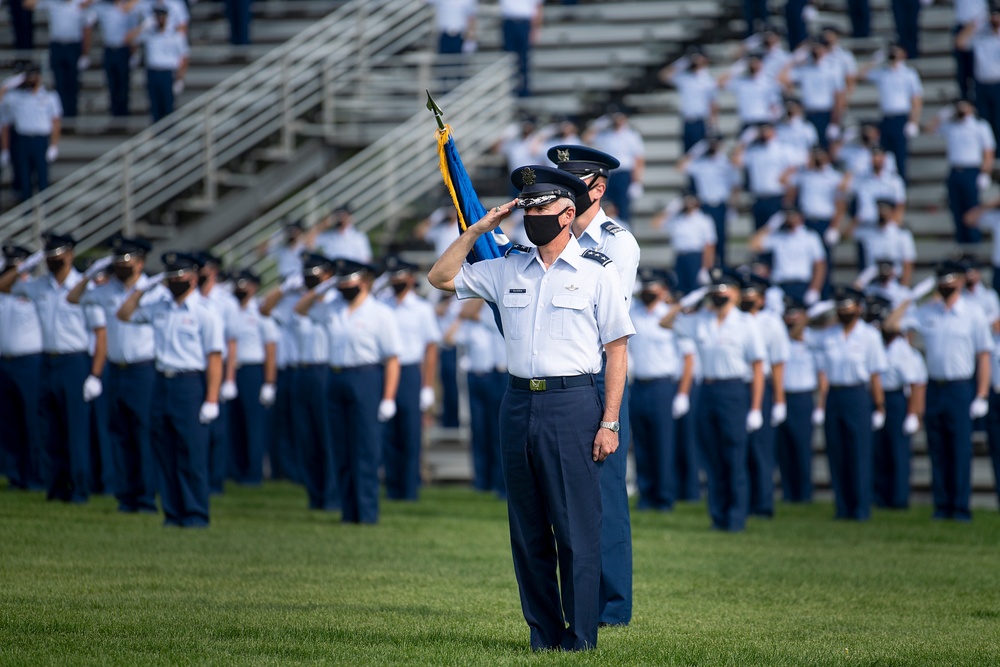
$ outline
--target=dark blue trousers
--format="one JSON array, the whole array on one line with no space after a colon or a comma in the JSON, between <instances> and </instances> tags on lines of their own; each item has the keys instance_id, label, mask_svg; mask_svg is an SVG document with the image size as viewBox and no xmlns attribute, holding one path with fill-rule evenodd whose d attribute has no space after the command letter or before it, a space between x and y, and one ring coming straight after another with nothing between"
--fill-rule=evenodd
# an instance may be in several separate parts
<instances>
[{"instance_id":1,"label":"dark blue trousers","mask_svg":"<svg viewBox=\"0 0 1000 667\"><path fill-rule=\"evenodd\" d=\"M817 132L819 144L824 150L828 150L829 144L827 137L827 129L831 123L832 115L831 111L808 111L806 114L806 120L814 126Z\"/></svg>"},{"instance_id":2,"label":"dark blue trousers","mask_svg":"<svg viewBox=\"0 0 1000 667\"><path fill-rule=\"evenodd\" d=\"M113 446L109 430L109 405L107 396L105 392L90 403L90 434L89 438L91 455L91 489L93 493L117 496L120 489L121 469L121 463L118 450Z\"/></svg>"},{"instance_id":3,"label":"dark blue trousers","mask_svg":"<svg viewBox=\"0 0 1000 667\"><path fill-rule=\"evenodd\" d=\"M908 120L908 116L904 114L883 117L880 123L881 143L885 150L894 154L899 174L903 180L907 182L908 146L908 140L905 134L905 126Z\"/></svg>"},{"instance_id":4,"label":"dark blue trousers","mask_svg":"<svg viewBox=\"0 0 1000 667\"><path fill-rule=\"evenodd\" d=\"M776 213L782 210L783 202L783 197L779 195L777 196L756 196L752 205L751 210L754 219L755 229L758 230L767 224L768 220Z\"/></svg>"},{"instance_id":5,"label":"dark blue trousers","mask_svg":"<svg viewBox=\"0 0 1000 667\"><path fill-rule=\"evenodd\" d=\"M1000 501L1000 394L994 390L991 390L989 411L986 417L986 427L988 438L988 442L992 465L994 473L994 488Z\"/></svg>"},{"instance_id":6,"label":"dark blue trousers","mask_svg":"<svg viewBox=\"0 0 1000 667\"><path fill-rule=\"evenodd\" d=\"M112 116L129 116L130 56L129 49L126 45L122 47L105 47L103 57L103 65L108 84L109 96L109 108Z\"/></svg>"},{"instance_id":7,"label":"dark blue trousers","mask_svg":"<svg viewBox=\"0 0 1000 667\"><path fill-rule=\"evenodd\" d=\"M794 281L792 282L784 282L779 285L783 292L788 296L801 301L809 288L809 282Z\"/></svg>"},{"instance_id":8,"label":"dark blue trousers","mask_svg":"<svg viewBox=\"0 0 1000 667\"><path fill-rule=\"evenodd\" d=\"M338 471L338 486L341 498L342 521L352 523L376 523L378 519L379 486L378 471L383 428L376 418L384 384L384 372L381 364L330 370L328 378L328 416L335 461Z\"/></svg>"},{"instance_id":9,"label":"dark blue trousers","mask_svg":"<svg viewBox=\"0 0 1000 667\"><path fill-rule=\"evenodd\" d=\"M956 233L955 238L956 242L965 244L978 243L982 240L982 234L979 229L966 226L963 221L964 215L971 209L979 205L979 194L976 182L979 171L979 168L961 168L953 167L950 171L947 181L947 187L950 211L952 215Z\"/></svg>"},{"instance_id":10,"label":"dark blue trousers","mask_svg":"<svg viewBox=\"0 0 1000 667\"><path fill-rule=\"evenodd\" d=\"M962 99L975 99L978 97L976 89L976 83L974 79L974 55L971 49L962 51L956 48L953 51L956 64L956 77L959 89L959 97ZM952 31L955 36L962 30L963 26L957 24Z\"/></svg>"},{"instance_id":11,"label":"dark blue trousers","mask_svg":"<svg viewBox=\"0 0 1000 667\"><path fill-rule=\"evenodd\" d=\"M986 83L978 81L975 84L975 96L977 109L980 117L990 125L994 133L994 137L1000 137L1000 82L992 83Z\"/></svg>"},{"instance_id":12,"label":"dark blue trousers","mask_svg":"<svg viewBox=\"0 0 1000 667\"><path fill-rule=\"evenodd\" d=\"M269 433L268 444L268 454L272 479L288 479L303 484L301 466L294 438L292 409L293 401L292 392L298 376L298 368L290 368L278 369L275 404L265 414Z\"/></svg>"},{"instance_id":13,"label":"dark blue trousers","mask_svg":"<svg viewBox=\"0 0 1000 667\"><path fill-rule=\"evenodd\" d=\"M530 95L529 64L531 21L527 19L509 19L505 18L502 23L503 51L515 53L518 60L518 77L515 91L519 97L526 97Z\"/></svg>"},{"instance_id":14,"label":"dark blue trousers","mask_svg":"<svg viewBox=\"0 0 1000 667\"><path fill-rule=\"evenodd\" d=\"M224 0L225 12L230 25L230 42L234 45L250 45L251 0Z\"/></svg>"},{"instance_id":15,"label":"dark blue trousers","mask_svg":"<svg viewBox=\"0 0 1000 667\"><path fill-rule=\"evenodd\" d=\"M439 47L438 51L440 54L451 55L461 54L464 41L464 35L460 33L453 35L442 32L439 36Z\"/></svg>"},{"instance_id":16,"label":"dark blue trousers","mask_svg":"<svg viewBox=\"0 0 1000 667\"><path fill-rule=\"evenodd\" d=\"M676 426L669 410L677 391L677 380L665 377L646 380L636 380L631 387L629 408L630 426L632 430L640 497L638 506L643 509L671 510L676 499L675 444Z\"/></svg>"},{"instance_id":17,"label":"dark blue trousers","mask_svg":"<svg viewBox=\"0 0 1000 667\"><path fill-rule=\"evenodd\" d=\"M755 516L771 517L774 513L775 432L771 425L770 418L773 402L773 391L769 377L765 384L762 406L763 422L762 427L748 436L748 465L750 494L749 513Z\"/></svg>"},{"instance_id":18,"label":"dark blue trousers","mask_svg":"<svg viewBox=\"0 0 1000 667\"><path fill-rule=\"evenodd\" d=\"M51 477L48 492L48 499L84 503L89 499L91 476L90 445L90 406L83 400L82 386L90 371L91 362L89 354L81 353L55 355L45 354L43 358L40 418L46 433L46 447L51 464Z\"/></svg>"},{"instance_id":19,"label":"dark blue trousers","mask_svg":"<svg viewBox=\"0 0 1000 667\"><path fill-rule=\"evenodd\" d=\"M704 118L691 121L685 120L683 123L683 149L686 154L694 145L705 138L706 134L706 124Z\"/></svg>"},{"instance_id":20,"label":"dark blue trousers","mask_svg":"<svg viewBox=\"0 0 1000 667\"><path fill-rule=\"evenodd\" d=\"M480 491L493 491L502 496L506 495L501 460L501 450L499 437L500 417L500 403L506 388L506 375L493 371L481 373L468 373L471 431L471 451L473 467L473 487Z\"/></svg>"},{"instance_id":21,"label":"dark blue trousers","mask_svg":"<svg viewBox=\"0 0 1000 667\"><path fill-rule=\"evenodd\" d=\"M165 519L164 526L195 527L206 527L209 521L209 426L200 423L199 414L206 392L205 376L204 372L190 372L169 378L162 374L157 374L154 384L151 426L153 454L157 462L158 488Z\"/></svg>"},{"instance_id":22,"label":"dark blue trousers","mask_svg":"<svg viewBox=\"0 0 1000 667\"><path fill-rule=\"evenodd\" d=\"M42 362L42 354L30 354L18 357L0 357L0 422L3 426L0 439L10 459L10 467L7 472L10 486L23 489L47 489L48 477L48 458L43 445L41 425L39 421L39 402Z\"/></svg>"},{"instance_id":23,"label":"dark blue trousers","mask_svg":"<svg viewBox=\"0 0 1000 667\"><path fill-rule=\"evenodd\" d=\"M501 405L500 435L508 497L508 511L514 568L519 587L522 610L530 631L531 649L560 649L578 650L596 647L600 604L602 512L601 474L603 466L592 460L593 443L603 411L603 402L596 385L539 392L508 388Z\"/></svg>"},{"instance_id":24,"label":"dark blue trousers","mask_svg":"<svg viewBox=\"0 0 1000 667\"><path fill-rule=\"evenodd\" d=\"M744 0L744 16L747 26L746 35L749 37L759 30L768 23L769 14L766 0Z\"/></svg>"},{"instance_id":25,"label":"dark blue trousers","mask_svg":"<svg viewBox=\"0 0 1000 667\"><path fill-rule=\"evenodd\" d=\"M707 381L703 383L697 406L698 439L708 479L708 507L713 529L739 532L745 528L749 499L749 489L747 475L748 437L746 430L746 418L750 408L750 386L741 380Z\"/></svg>"},{"instance_id":26,"label":"dark blue trousers","mask_svg":"<svg viewBox=\"0 0 1000 667\"><path fill-rule=\"evenodd\" d=\"M79 88L79 80L78 61L82 52L82 44L78 42L70 43L50 42L49 47L50 65L52 72L56 91L61 99L64 117L75 117L77 113L77 107Z\"/></svg>"},{"instance_id":27,"label":"dark blue trousers","mask_svg":"<svg viewBox=\"0 0 1000 667\"><path fill-rule=\"evenodd\" d=\"M972 456L972 423L969 413L969 407L975 395L973 380L938 382L932 380L928 383L925 421L928 449L932 467L932 492L934 503L934 518L970 520L972 515L970 507Z\"/></svg>"},{"instance_id":28,"label":"dark blue trousers","mask_svg":"<svg viewBox=\"0 0 1000 667\"><path fill-rule=\"evenodd\" d=\"M631 528L626 480L627 466L627 455L631 438L629 403L630 399L630 390L627 384L623 392L619 418L620 425L618 450L604 461L600 482L603 516L603 526L601 532L601 548L600 615L599 622L614 625L628 625L632 615L632 588L633 570ZM597 377L597 387L602 404L605 390L605 378L603 370Z\"/></svg>"},{"instance_id":29,"label":"dark blue trousers","mask_svg":"<svg viewBox=\"0 0 1000 667\"><path fill-rule=\"evenodd\" d=\"M675 459L673 465L675 477L675 487L677 494L677 500L699 502L701 498L700 464L698 457L699 448L697 436L697 427L696 420L697 408L700 398L701 388L699 384L693 383L689 397L690 405L690 411L679 420L675 421L676 430L675 443Z\"/></svg>"},{"instance_id":30,"label":"dark blue trousers","mask_svg":"<svg viewBox=\"0 0 1000 667\"><path fill-rule=\"evenodd\" d=\"M48 163L45 156L49 143L49 136L27 135L15 134L14 139L14 149L11 153L15 176L22 201L29 200L36 190L40 192L48 187Z\"/></svg>"},{"instance_id":31,"label":"dark blue trousers","mask_svg":"<svg viewBox=\"0 0 1000 667\"><path fill-rule=\"evenodd\" d=\"M420 457L422 445L422 415L419 404L419 396L422 383L420 363L401 366L400 380L396 398L397 414L385 425L383 444L383 460L387 498L394 500L417 500L420 483Z\"/></svg>"},{"instance_id":32,"label":"dark blue trousers","mask_svg":"<svg viewBox=\"0 0 1000 667\"><path fill-rule=\"evenodd\" d=\"M714 206L703 204L700 209L714 221L717 236L716 251L716 259L715 264L719 266L726 266L726 219L728 207L725 202Z\"/></svg>"},{"instance_id":33,"label":"dark blue trousers","mask_svg":"<svg viewBox=\"0 0 1000 667\"><path fill-rule=\"evenodd\" d=\"M852 24L852 37L857 38L864 38L870 35L871 16L869 0L848 0L847 5L849 14Z\"/></svg>"},{"instance_id":34,"label":"dark blue trousers","mask_svg":"<svg viewBox=\"0 0 1000 667\"><path fill-rule=\"evenodd\" d=\"M803 10L807 4L807 0L788 0L785 5L785 16L789 51L794 51L808 36L806 23L802 16Z\"/></svg>"},{"instance_id":35,"label":"dark blue trousers","mask_svg":"<svg viewBox=\"0 0 1000 667\"><path fill-rule=\"evenodd\" d=\"M292 423L294 440L300 453L302 477L308 496L309 508L316 510L335 510L340 508L340 499L337 487L337 475L327 413L327 388L329 369L324 363L299 367L294 376L296 381L292 388Z\"/></svg>"},{"instance_id":36,"label":"dark blue trousers","mask_svg":"<svg viewBox=\"0 0 1000 667\"><path fill-rule=\"evenodd\" d=\"M34 28L33 19L33 12L24 8L23 0L12 0L8 4L14 36L14 48L17 50L30 50L34 48L33 32Z\"/></svg>"},{"instance_id":37,"label":"dark blue trousers","mask_svg":"<svg viewBox=\"0 0 1000 667\"><path fill-rule=\"evenodd\" d=\"M697 276L702 267L703 255L700 251L692 253L680 253L676 255L675 262L675 271L678 281L678 290L686 294L698 288Z\"/></svg>"},{"instance_id":38,"label":"dark blue trousers","mask_svg":"<svg viewBox=\"0 0 1000 667\"><path fill-rule=\"evenodd\" d=\"M627 222L630 222L630 199L628 195L628 190L632 180L632 170L617 169L612 171L609 177L604 198L613 203L618 210L618 214L617 219Z\"/></svg>"},{"instance_id":39,"label":"dark blue trousers","mask_svg":"<svg viewBox=\"0 0 1000 667\"><path fill-rule=\"evenodd\" d=\"M230 450L234 480L238 483L248 485L260 485L263 480L263 462L267 443L266 412L259 400L260 390L263 383L264 370L262 364L241 365L236 372L237 397L230 402L229 409Z\"/></svg>"},{"instance_id":40,"label":"dark blue trousers","mask_svg":"<svg viewBox=\"0 0 1000 667\"><path fill-rule=\"evenodd\" d=\"M152 361L143 363L127 365L108 364L104 376L105 393L107 397L109 410L109 435L120 466L120 473L116 497L119 503L119 510L125 512L156 511L155 499L156 491L156 468L151 445L151 417L155 372Z\"/></svg>"},{"instance_id":41,"label":"dark blue trousers","mask_svg":"<svg viewBox=\"0 0 1000 667\"><path fill-rule=\"evenodd\" d=\"M899 44L907 53L909 59L919 58L919 16L921 8L920 0L892 0L891 5Z\"/></svg>"},{"instance_id":42,"label":"dark blue trousers","mask_svg":"<svg viewBox=\"0 0 1000 667\"><path fill-rule=\"evenodd\" d=\"M813 392L786 392L786 401L788 415L786 421L775 429L775 451L781 478L783 498L786 502L810 502L812 498L812 447L813 427L811 417L814 407Z\"/></svg>"},{"instance_id":43,"label":"dark blue trousers","mask_svg":"<svg viewBox=\"0 0 1000 667\"><path fill-rule=\"evenodd\" d=\"M458 405L459 397L457 378L458 369L457 364L457 352L456 348L441 347L439 351L439 369L442 392L442 412L440 420L441 426L447 428L457 428L459 424L459 409Z\"/></svg>"},{"instance_id":44,"label":"dark blue trousers","mask_svg":"<svg viewBox=\"0 0 1000 667\"><path fill-rule=\"evenodd\" d=\"M902 390L885 392L886 420L884 428L873 434L873 456L874 502L878 508L908 508L910 487L910 437L903 432L903 423L906 417L908 401Z\"/></svg>"},{"instance_id":45,"label":"dark blue trousers","mask_svg":"<svg viewBox=\"0 0 1000 667\"><path fill-rule=\"evenodd\" d=\"M147 88L150 104L150 112L154 123L171 113L174 108L173 84L174 74L173 70L161 70L147 69Z\"/></svg>"},{"instance_id":46,"label":"dark blue trousers","mask_svg":"<svg viewBox=\"0 0 1000 667\"><path fill-rule=\"evenodd\" d=\"M835 495L836 519L867 520L870 516L871 495L872 435L871 425L872 403L868 389L863 385L848 387L831 387L827 398L825 428L826 444L832 485Z\"/></svg>"},{"instance_id":47,"label":"dark blue trousers","mask_svg":"<svg viewBox=\"0 0 1000 667\"><path fill-rule=\"evenodd\" d=\"M230 451L229 414L231 410L231 402L219 402L219 417L208 425L209 439L209 481L211 494L224 494L224 486L226 477L229 471L231 456Z\"/></svg>"}]
</instances>

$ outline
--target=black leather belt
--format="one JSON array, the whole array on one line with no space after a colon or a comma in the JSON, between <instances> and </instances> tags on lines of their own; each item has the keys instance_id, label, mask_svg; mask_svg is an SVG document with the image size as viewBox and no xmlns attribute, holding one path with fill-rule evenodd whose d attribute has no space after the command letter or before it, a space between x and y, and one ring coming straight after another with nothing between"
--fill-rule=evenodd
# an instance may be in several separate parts
<instances>
[{"instance_id":1,"label":"black leather belt","mask_svg":"<svg viewBox=\"0 0 1000 667\"><path fill-rule=\"evenodd\" d=\"M566 376L557 376L543 377L527 379L514 376L510 376L510 386L517 389L539 392L558 389L565 389L595 384L594 375L589 375Z\"/></svg>"},{"instance_id":2,"label":"black leather belt","mask_svg":"<svg viewBox=\"0 0 1000 667\"><path fill-rule=\"evenodd\" d=\"M204 374L204 371L158 371L158 374L167 379L174 379L200 375Z\"/></svg>"}]
</instances>

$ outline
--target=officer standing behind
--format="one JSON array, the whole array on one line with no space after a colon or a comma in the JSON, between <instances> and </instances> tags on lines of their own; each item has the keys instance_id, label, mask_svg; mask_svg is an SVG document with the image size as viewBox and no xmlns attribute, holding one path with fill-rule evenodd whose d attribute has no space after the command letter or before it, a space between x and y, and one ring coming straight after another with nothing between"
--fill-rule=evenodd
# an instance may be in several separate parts
<instances>
[{"instance_id":1,"label":"officer standing behind","mask_svg":"<svg viewBox=\"0 0 1000 667\"><path fill-rule=\"evenodd\" d=\"M731 163L724 149L722 137L716 134L710 134L705 140L694 147L678 161L676 167L689 177L694 193L701 203L702 211L711 217L715 225L716 233L716 264L726 265L726 225L729 209L728 202L741 185L742 175Z\"/></svg>"},{"instance_id":2,"label":"officer standing behind","mask_svg":"<svg viewBox=\"0 0 1000 667\"><path fill-rule=\"evenodd\" d=\"M340 258L347 259L362 263L369 263L372 259L372 252L368 236L354 226L352 209L350 204L345 204L338 207L332 214L329 220L325 220L319 224L323 230L317 238L316 247L320 253L330 258ZM334 229L328 229L331 221Z\"/></svg>"},{"instance_id":3,"label":"officer standing behind","mask_svg":"<svg viewBox=\"0 0 1000 667\"><path fill-rule=\"evenodd\" d=\"M89 8L100 28L103 46L103 65L107 80L109 96L109 110L112 116L129 116L130 62L130 48L126 40L128 33L140 19L137 7L139 0L99 0Z\"/></svg>"},{"instance_id":4,"label":"officer standing behind","mask_svg":"<svg viewBox=\"0 0 1000 667\"><path fill-rule=\"evenodd\" d=\"M29 200L35 190L42 191L48 187L48 164L58 158L58 146L61 135L61 121L63 110L58 94L46 90L41 81L40 69L33 62L25 68L25 79L21 87L7 93L0 104L0 118L3 124L2 147L4 154L12 156L15 179L19 187L21 201Z\"/></svg>"},{"instance_id":5,"label":"officer standing behind","mask_svg":"<svg viewBox=\"0 0 1000 667\"><path fill-rule=\"evenodd\" d=\"M121 321L153 325L156 375L153 395L152 444L159 471L159 489L166 526L189 527L207 527L209 520L209 424L219 416L219 391L222 379L223 324L221 319L197 294L199 260L193 256L176 253L167 253L161 257L166 270L166 285L173 297L140 306L143 290L134 289L116 314Z\"/></svg>"},{"instance_id":6,"label":"officer standing behind","mask_svg":"<svg viewBox=\"0 0 1000 667\"><path fill-rule=\"evenodd\" d=\"M429 272L430 283L439 289L456 292L460 298L480 297L499 305L506 340L510 383L502 404L501 436L514 566L533 649L585 650L596 647L600 609L602 517L601 475L604 460L618 449L618 420L627 367L627 339L634 334L617 269L603 253L582 248L570 230L578 202L588 201L588 185L569 172L533 165L513 172L510 182L521 191L518 199L491 211L455 241ZM530 252L468 265L463 261L479 236L492 232L516 205L525 209L525 230L535 247ZM594 377L602 371L602 346L607 358L603 402Z\"/></svg>"},{"instance_id":7,"label":"officer standing behind","mask_svg":"<svg viewBox=\"0 0 1000 667\"><path fill-rule=\"evenodd\" d=\"M383 439L383 424L396 415L396 398L400 374L399 356L401 348L400 334L395 315L389 307L371 296L374 267L350 260L335 259L336 276L307 291L295 306L296 314L311 317L316 324L325 327L329 345L327 361L329 365L327 411L338 474L343 522L372 524L378 521L379 480L378 475L380 449ZM340 298L318 301L335 282Z\"/></svg>"},{"instance_id":8,"label":"officer standing behind","mask_svg":"<svg viewBox=\"0 0 1000 667\"><path fill-rule=\"evenodd\" d=\"M150 26L145 22L128 33L126 40L130 45L142 44L144 48L147 77L147 90L149 98L151 116L154 123L173 112L175 97L183 91L189 51L186 34L167 25L169 11L166 6L158 5L153 7L154 25Z\"/></svg>"},{"instance_id":9,"label":"officer standing behind","mask_svg":"<svg viewBox=\"0 0 1000 667\"><path fill-rule=\"evenodd\" d=\"M737 111L741 124L740 131L757 124L774 122L780 112L782 97L781 85L764 69L762 54L758 52L752 52L746 56L745 62L739 61L719 78L719 87L731 92L736 99ZM742 72L743 65L747 71L745 77Z\"/></svg>"},{"instance_id":10,"label":"officer standing behind","mask_svg":"<svg viewBox=\"0 0 1000 667\"><path fill-rule=\"evenodd\" d=\"M923 89L920 77L916 70L906 64L907 53L901 46L894 44L888 48L888 64L881 66L877 60L862 68L861 76L874 83L878 89L880 109L883 115L881 123L881 141L884 148L895 155L899 175L905 181L907 177L908 140L917 136L923 107Z\"/></svg>"},{"instance_id":11,"label":"officer standing behind","mask_svg":"<svg viewBox=\"0 0 1000 667\"><path fill-rule=\"evenodd\" d=\"M88 68L90 63L89 54L92 32L93 20L88 10L91 0L23 0L23 5L26 10L45 9L49 15L49 46L50 66L66 117L76 117L79 88L79 72Z\"/></svg>"},{"instance_id":12,"label":"officer standing behind","mask_svg":"<svg viewBox=\"0 0 1000 667\"><path fill-rule=\"evenodd\" d=\"M605 214L602 203L611 173L620 165L616 158L604 152L582 146L558 145L549 149L547 157L561 169L583 180L588 189L588 200L578 199L576 216L570 230L582 248L595 250L609 257L618 271L626 305L631 302L640 255L638 243L630 232L618 225ZM627 449L631 435L628 406L628 386L624 389L619 418L620 423L619 442L626 443L622 451L605 462L601 477L603 519L601 540L602 568L600 622L617 625L629 624L632 613L632 561L631 530L626 483ZM598 391L603 392L605 377L603 371L597 378Z\"/></svg>"},{"instance_id":13,"label":"officer standing behind","mask_svg":"<svg viewBox=\"0 0 1000 667\"><path fill-rule=\"evenodd\" d=\"M383 259L382 269L387 276L392 295L382 300L395 314L400 336L399 362L400 368L399 387L396 396L397 413L386 424L382 455L387 493L390 500L416 500L420 479L420 457L422 446L422 414L434 407L435 399L433 386L438 366L438 346L441 340L441 334L432 306L415 292L417 266L404 261L396 255L390 255Z\"/></svg>"},{"instance_id":14,"label":"officer standing behind","mask_svg":"<svg viewBox=\"0 0 1000 667\"><path fill-rule=\"evenodd\" d=\"M685 191L682 196L682 209L675 212L671 206L651 222L652 228L659 229L666 224L675 256L675 268L679 290L685 294L695 289L698 285L707 283L709 270L715 265L716 260L715 251L718 238L713 220L701 210L698 198L691 191Z\"/></svg>"},{"instance_id":15,"label":"officer standing behind","mask_svg":"<svg viewBox=\"0 0 1000 667\"><path fill-rule=\"evenodd\" d=\"M839 136L840 119L846 107L846 83L842 70L829 58L826 44L821 40L816 40L809 45L811 60L794 67L794 60L788 63L779 75L779 81L788 88L794 84L798 86L806 112L807 119L816 129L820 146L827 149L831 135L834 139Z\"/></svg>"},{"instance_id":16,"label":"officer standing behind","mask_svg":"<svg viewBox=\"0 0 1000 667\"><path fill-rule=\"evenodd\" d=\"M759 126L756 138L750 146L740 145L734 152L731 159L737 168L746 167L748 190L754 199L751 210L754 219L755 229L760 229L782 208L784 195L783 179L796 165L792 151L777 139L773 123L765 122Z\"/></svg>"},{"instance_id":17,"label":"officer standing behind","mask_svg":"<svg viewBox=\"0 0 1000 667\"><path fill-rule=\"evenodd\" d=\"M818 387L819 377L807 327L809 320L805 303L787 295L784 299L784 320L790 340L789 355L784 371L784 386L787 409L787 419L775 427L775 452L780 472L783 498L785 502L795 503L810 502L812 498L812 455L814 395Z\"/></svg>"},{"instance_id":18,"label":"officer standing behind","mask_svg":"<svg viewBox=\"0 0 1000 667\"><path fill-rule=\"evenodd\" d=\"M786 187L786 202L794 202L801 212L805 220L805 226L818 234L823 241L828 270L824 286L824 292L829 286L829 270L832 266L831 248L840 241L841 220L846 210L845 194L848 190L850 183L850 176L842 173L831 166L829 154L824 150L817 148L811 151L806 166L791 174L785 179Z\"/></svg>"},{"instance_id":19,"label":"officer standing behind","mask_svg":"<svg viewBox=\"0 0 1000 667\"><path fill-rule=\"evenodd\" d=\"M591 144L617 162L606 178L604 197L616 206L620 220L626 223L631 222L631 203L641 198L644 192L643 183L646 162L644 142L640 134L629 125L628 115L616 107L606 116L598 119L584 134L584 141Z\"/></svg>"},{"instance_id":20,"label":"officer standing behind","mask_svg":"<svg viewBox=\"0 0 1000 667\"><path fill-rule=\"evenodd\" d=\"M971 49L972 53L975 88L975 100L980 115L991 127L995 137L1000 136L1000 7L995 6L990 10L989 21L981 24L971 20L956 37L957 49Z\"/></svg>"},{"instance_id":21,"label":"officer standing behind","mask_svg":"<svg viewBox=\"0 0 1000 667\"><path fill-rule=\"evenodd\" d=\"M777 214L751 238L750 249L757 253L772 253L771 281L782 289L785 294L810 306L820 299L827 275L826 251L819 234L805 226L802 213L796 208L787 208L782 212Z\"/></svg>"},{"instance_id":22,"label":"officer standing behind","mask_svg":"<svg viewBox=\"0 0 1000 667\"><path fill-rule=\"evenodd\" d=\"M678 92L678 105L683 121L683 152L687 152L697 143L705 138L709 127L715 127L717 123L718 108L716 100L718 91L718 84L708 71L709 61L702 51L695 49L660 72L660 80L675 86ZM689 66L691 71L686 71Z\"/></svg>"}]
</instances>

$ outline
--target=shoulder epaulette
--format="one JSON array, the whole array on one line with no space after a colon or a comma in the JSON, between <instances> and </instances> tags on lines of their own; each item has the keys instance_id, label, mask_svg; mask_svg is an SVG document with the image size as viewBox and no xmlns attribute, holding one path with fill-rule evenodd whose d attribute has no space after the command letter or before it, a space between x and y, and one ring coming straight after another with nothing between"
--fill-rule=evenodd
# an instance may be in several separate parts
<instances>
[{"instance_id":1,"label":"shoulder epaulette","mask_svg":"<svg viewBox=\"0 0 1000 667\"><path fill-rule=\"evenodd\" d=\"M626 231L623 227L620 226L609 220L609 221L604 222L600 228L613 235Z\"/></svg>"},{"instance_id":2,"label":"shoulder epaulette","mask_svg":"<svg viewBox=\"0 0 1000 667\"><path fill-rule=\"evenodd\" d=\"M530 247L520 244L512 243L510 248L505 252L504 256L506 257L515 252L522 253L527 253L531 251Z\"/></svg>"},{"instance_id":3,"label":"shoulder epaulette","mask_svg":"<svg viewBox=\"0 0 1000 667\"><path fill-rule=\"evenodd\" d=\"M581 256L588 259L599 262L604 266L611 264L612 260L606 255L592 249L585 249Z\"/></svg>"}]
</instances>

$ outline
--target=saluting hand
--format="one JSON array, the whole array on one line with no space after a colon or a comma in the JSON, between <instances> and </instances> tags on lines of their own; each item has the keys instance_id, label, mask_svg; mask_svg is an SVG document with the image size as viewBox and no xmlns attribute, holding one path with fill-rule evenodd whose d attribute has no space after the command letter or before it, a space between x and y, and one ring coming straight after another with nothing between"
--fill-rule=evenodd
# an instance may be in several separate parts
<instances>
[{"instance_id":1,"label":"saluting hand","mask_svg":"<svg viewBox=\"0 0 1000 667\"><path fill-rule=\"evenodd\" d=\"M502 221L507 218L514 209L517 200L515 199L500 206L490 209L485 216L475 223L474 227L482 234L490 232L497 228Z\"/></svg>"},{"instance_id":2,"label":"saluting hand","mask_svg":"<svg viewBox=\"0 0 1000 667\"><path fill-rule=\"evenodd\" d=\"M603 462L606 458L617 450L618 446L618 434L606 428L599 428L594 440L592 457L595 462Z\"/></svg>"}]
</instances>

